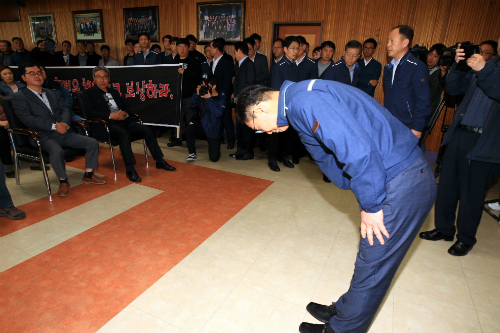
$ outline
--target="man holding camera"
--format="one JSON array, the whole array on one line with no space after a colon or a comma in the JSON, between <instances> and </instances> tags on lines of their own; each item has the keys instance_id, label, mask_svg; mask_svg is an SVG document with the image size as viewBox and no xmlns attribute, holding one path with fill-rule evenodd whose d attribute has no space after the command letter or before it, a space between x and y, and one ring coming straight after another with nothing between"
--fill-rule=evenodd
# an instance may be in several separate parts
<instances>
[{"instance_id":1,"label":"man holding camera","mask_svg":"<svg viewBox=\"0 0 500 333\"><path fill-rule=\"evenodd\" d=\"M420 238L432 241L443 240L452 242L457 232L457 242L449 248L448 253L455 256L466 256L476 243L476 235L482 214L486 192L493 178L500 170L500 152L497 147L500 140L500 90L498 89L500 80L500 62L498 57L487 57L483 54L474 54L466 60L464 50L459 43L455 58L455 62L447 76L446 85L446 91L451 95L466 95L455 113L453 120L447 131L442 144L448 146L443 161L435 209L435 223L436 229L420 233ZM457 70L458 62L465 60L471 69L469 72ZM460 205L457 217L456 212L459 199Z\"/></svg>"}]
</instances>

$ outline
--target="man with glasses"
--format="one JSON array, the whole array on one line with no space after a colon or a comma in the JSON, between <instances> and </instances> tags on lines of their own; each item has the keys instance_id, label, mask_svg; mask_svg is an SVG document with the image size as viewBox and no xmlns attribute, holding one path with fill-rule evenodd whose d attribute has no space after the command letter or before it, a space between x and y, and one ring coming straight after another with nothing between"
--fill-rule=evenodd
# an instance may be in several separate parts
<instances>
[{"instance_id":1,"label":"man with glasses","mask_svg":"<svg viewBox=\"0 0 500 333\"><path fill-rule=\"evenodd\" d=\"M360 69L359 78L357 87L369 95L374 97L375 90L377 85L378 85L381 74L382 67L380 62L379 62L372 57L375 52L377 47L377 43L375 39L369 37L363 44L363 59L358 60L358 64Z\"/></svg>"},{"instance_id":2,"label":"man with glasses","mask_svg":"<svg viewBox=\"0 0 500 333\"><path fill-rule=\"evenodd\" d=\"M329 67L324 71L323 75L323 79L328 80L340 82L349 85L356 87L358 83L360 70L357 62L361 54L362 50L362 46L360 42L355 40L351 40L346 44L344 56L342 56L340 60Z\"/></svg>"},{"instance_id":3,"label":"man with glasses","mask_svg":"<svg viewBox=\"0 0 500 333\"><path fill-rule=\"evenodd\" d=\"M150 39L148 34L144 32L139 33L138 39L141 50L134 55L134 65L152 65L161 63L161 55L150 48Z\"/></svg>"},{"instance_id":4,"label":"man with glasses","mask_svg":"<svg viewBox=\"0 0 500 333\"><path fill-rule=\"evenodd\" d=\"M134 166L136 162L131 146L131 137L136 135L144 138L151 154L156 162L156 168L171 171L177 170L163 160L163 154L161 149L152 130L148 127L130 119L129 116L130 109L125 100L116 89L109 87L110 79L110 72L106 67L98 66L93 69L94 86L92 88L85 90L83 96L85 111L88 117L93 118L100 118L108 121L108 124L111 138L118 141L120 149L126 168L126 176L133 182L142 182Z\"/></svg>"},{"instance_id":5,"label":"man with glasses","mask_svg":"<svg viewBox=\"0 0 500 333\"><path fill-rule=\"evenodd\" d=\"M134 64L134 54L135 56L134 48L134 44L135 44L134 40L130 39L127 39L125 42L127 54L124 58L123 66L130 66Z\"/></svg>"},{"instance_id":6,"label":"man with glasses","mask_svg":"<svg viewBox=\"0 0 500 333\"><path fill-rule=\"evenodd\" d=\"M85 149L86 168L82 183L99 185L106 184L107 180L97 177L93 172L98 166L98 158L99 146L97 140L77 134L71 128L71 118L70 111L56 92L42 87L44 82L42 68L36 64L28 62L19 66L21 77L26 83L27 87L21 89L11 97L14 111L24 125L38 132L42 150L49 154L51 164L60 182L58 195L63 197L68 195L70 186L65 168L64 148L70 148Z\"/></svg>"},{"instance_id":7,"label":"man with glasses","mask_svg":"<svg viewBox=\"0 0 500 333\"><path fill-rule=\"evenodd\" d=\"M480 44L480 54L483 56L484 60L487 60L494 57L498 55L497 49L498 47L498 43L492 40L488 40L483 42Z\"/></svg>"}]
</instances>

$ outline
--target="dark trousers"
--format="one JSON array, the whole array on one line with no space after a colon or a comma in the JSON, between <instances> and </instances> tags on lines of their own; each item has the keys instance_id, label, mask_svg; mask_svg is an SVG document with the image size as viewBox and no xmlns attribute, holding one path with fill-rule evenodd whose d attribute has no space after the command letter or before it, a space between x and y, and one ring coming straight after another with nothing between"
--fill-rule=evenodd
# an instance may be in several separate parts
<instances>
[{"instance_id":1,"label":"dark trousers","mask_svg":"<svg viewBox=\"0 0 500 333\"><path fill-rule=\"evenodd\" d=\"M247 157L254 157L253 144L253 139L255 134L253 130L245 124L240 124L242 123L238 122L236 124L237 153L237 154L241 154Z\"/></svg>"},{"instance_id":2,"label":"dark trousers","mask_svg":"<svg viewBox=\"0 0 500 333\"><path fill-rule=\"evenodd\" d=\"M63 179L67 179L68 177L66 173L64 157L65 153L64 148L68 148L85 149L86 153L85 157L86 161L86 169L98 169L98 157L99 147L98 143L95 139L77 134L73 132L68 132L62 135L54 131L53 131L48 139L42 142L41 145L42 150L49 154L50 163L52 166L58 178Z\"/></svg>"},{"instance_id":3,"label":"dark trousers","mask_svg":"<svg viewBox=\"0 0 500 333\"><path fill-rule=\"evenodd\" d=\"M152 130L148 126L142 125L130 119L127 119L123 121L114 121L109 123L110 137L111 135L112 140L117 140L119 144L120 149L125 165L134 165L136 161L131 147L132 137L137 138L144 138L153 158L157 161L163 159L163 154L154 134Z\"/></svg>"},{"instance_id":4,"label":"dark trousers","mask_svg":"<svg viewBox=\"0 0 500 333\"><path fill-rule=\"evenodd\" d=\"M191 121L193 117L196 113L197 112L195 109L191 109L189 106L191 99L192 98L185 98L181 100L180 117L179 139L182 139L186 128ZM177 129L172 127L171 132L171 136L173 137L177 137Z\"/></svg>"},{"instance_id":5,"label":"dark trousers","mask_svg":"<svg viewBox=\"0 0 500 333\"><path fill-rule=\"evenodd\" d=\"M417 161L393 179L387 183L387 195L383 204L384 224L390 236L382 246L374 235L374 245L370 246L367 239L361 238L353 275L348 292L341 296L336 304L339 314L332 317L330 324L335 332L350 333L367 332L369 327L389 288L396 272L433 205L436 197L436 184L433 172L425 156L421 155Z\"/></svg>"},{"instance_id":6,"label":"dark trousers","mask_svg":"<svg viewBox=\"0 0 500 333\"><path fill-rule=\"evenodd\" d=\"M13 164L11 149L11 144L10 140L9 135L6 129L2 127L0 127L0 160L4 165L10 167L8 168L12 168ZM0 177L4 175L3 174L0 176Z\"/></svg>"},{"instance_id":7,"label":"dark trousers","mask_svg":"<svg viewBox=\"0 0 500 333\"><path fill-rule=\"evenodd\" d=\"M221 142L221 138L210 138L206 137L205 132L201 124L192 124L187 126L185 132L186 140L188 148L189 154L196 154L195 143L196 139L206 139L208 143L209 159L213 162L217 162L220 158L221 153L220 150Z\"/></svg>"},{"instance_id":8,"label":"dark trousers","mask_svg":"<svg viewBox=\"0 0 500 333\"><path fill-rule=\"evenodd\" d=\"M0 162L0 208L3 208L13 206L13 204L11 196L6 186L5 178L4 173L5 171L2 162Z\"/></svg>"},{"instance_id":9,"label":"dark trousers","mask_svg":"<svg viewBox=\"0 0 500 333\"><path fill-rule=\"evenodd\" d=\"M457 239L472 247L476 242L476 234L482 215L486 192L493 178L500 170L500 164L470 160L466 157L479 139L480 134L465 131L460 129L456 129L444 155L435 209L435 226L441 233L453 237L458 229ZM457 204L460 199L460 205L457 218L456 213Z\"/></svg>"},{"instance_id":10,"label":"dark trousers","mask_svg":"<svg viewBox=\"0 0 500 333\"><path fill-rule=\"evenodd\" d=\"M299 138L297 133L291 126L284 132L271 134L269 138L268 147L268 161L271 163L277 163L277 160L284 158L288 159L290 154L293 152Z\"/></svg>"},{"instance_id":11,"label":"dark trousers","mask_svg":"<svg viewBox=\"0 0 500 333\"><path fill-rule=\"evenodd\" d=\"M223 122L224 128L226 132L227 140L228 144L230 144L234 145L235 141L235 130L234 123L232 117L232 112L231 103L227 101L226 105L226 109L223 116Z\"/></svg>"}]
</instances>

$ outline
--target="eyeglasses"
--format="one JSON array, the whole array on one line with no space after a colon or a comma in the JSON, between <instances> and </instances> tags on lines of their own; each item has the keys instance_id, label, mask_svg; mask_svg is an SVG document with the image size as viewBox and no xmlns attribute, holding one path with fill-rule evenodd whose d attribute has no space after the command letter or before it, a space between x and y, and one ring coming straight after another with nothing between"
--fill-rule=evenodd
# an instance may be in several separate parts
<instances>
[{"instance_id":1,"label":"eyeglasses","mask_svg":"<svg viewBox=\"0 0 500 333\"><path fill-rule=\"evenodd\" d=\"M298 50L301 48L299 47L295 48L288 48L288 49L293 51Z\"/></svg>"},{"instance_id":2,"label":"eyeglasses","mask_svg":"<svg viewBox=\"0 0 500 333\"><path fill-rule=\"evenodd\" d=\"M34 77L34 76L38 76L42 77L43 75L44 74L40 71L36 72L30 71L32 72L27 72L26 75Z\"/></svg>"},{"instance_id":3,"label":"eyeglasses","mask_svg":"<svg viewBox=\"0 0 500 333\"><path fill-rule=\"evenodd\" d=\"M480 50L480 54L485 56L490 55L494 54L487 51Z\"/></svg>"},{"instance_id":4,"label":"eyeglasses","mask_svg":"<svg viewBox=\"0 0 500 333\"><path fill-rule=\"evenodd\" d=\"M98 80L105 80L109 79L109 76L105 75L103 76L96 76L94 77Z\"/></svg>"}]
</instances>

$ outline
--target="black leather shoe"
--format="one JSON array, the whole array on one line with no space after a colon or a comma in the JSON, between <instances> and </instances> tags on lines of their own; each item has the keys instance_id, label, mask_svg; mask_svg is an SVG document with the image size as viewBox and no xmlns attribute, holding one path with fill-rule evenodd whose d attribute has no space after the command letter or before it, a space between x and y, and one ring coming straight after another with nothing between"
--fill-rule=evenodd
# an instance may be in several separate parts
<instances>
[{"instance_id":1,"label":"black leather shoe","mask_svg":"<svg viewBox=\"0 0 500 333\"><path fill-rule=\"evenodd\" d=\"M233 143L228 143L227 149L234 149L235 144Z\"/></svg>"},{"instance_id":2,"label":"black leather shoe","mask_svg":"<svg viewBox=\"0 0 500 333\"><path fill-rule=\"evenodd\" d=\"M329 306L323 305L316 303L311 302L306 306L306 310L316 319L324 323L329 323L331 317L338 314L338 312L336 308L335 303L333 303Z\"/></svg>"},{"instance_id":3,"label":"black leather shoe","mask_svg":"<svg viewBox=\"0 0 500 333\"><path fill-rule=\"evenodd\" d=\"M300 159L298 157L294 157L292 160L292 163L296 165L300 163Z\"/></svg>"},{"instance_id":4,"label":"black leather shoe","mask_svg":"<svg viewBox=\"0 0 500 333\"><path fill-rule=\"evenodd\" d=\"M454 240L454 236L447 236L443 234L436 229L431 230L426 232L421 232L419 235L419 237L425 240L434 241L443 240L448 241L452 241Z\"/></svg>"},{"instance_id":5,"label":"black leather shoe","mask_svg":"<svg viewBox=\"0 0 500 333\"><path fill-rule=\"evenodd\" d=\"M10 171L5 171L5 176L8 178L15 178L15 170L8 170Z\"/></svg>"},{"instance_id":6,"label":"black leather shoe","mask_svg":"<svg viewBox=\"0 0 500 333\"><path fill-rule=\"evenodd\" d=\"M277 172L281 171L280 170L279 165L278 167L277 163L273 163L269 162L268 165L271 170Z\"/></svg>"},{"instance_id":7,"label":"black leather shoe","mask_svg":"<svg viewBox=\"0 0 500 333\"><path fill-rule=\"evenodd\" d=\"M323 181L327 183L331 183L331 181L324 173L323 175Z\"/></svg>"},{"instance_id":8,"label":"black leather shoe","mask_svg":"<svg viewBox=\"0 0 500 333\"><path fill-rule=\"evenodd\" d=\"M335 333L335 332L331 327L329 323L325 324L314 324L303 322L302 322L299 327L299 332L302 333Z\"/></svg>"},{"instance_id":9,"label":"black leather shoe","mask_svg":"<svg viewBox=\"0 0 500 333\"><path fill-rule=\"evenodd\" d=\"M474 246L470 246L460 241L457 241L454 245L449 248L448 253L454 256L463 256L467 255L473 247Z\"/></svg>"},{"instance_id":10,"label":"black leather shoe","mask_svg":"<svg viewBox=\"0 0 500 333\"><path fill-rule=\"evenodd\" d=\"M175 171L176 169L176 168L168 164L166 161L163 160L159 162L156 162L156 168L159 169L163 169L167 171Z\"/></svg>"},{"instance_id":11,"label":"black leather shoe","mask_svg":"<svg viewBox=\"0 0 500 333\"><path fill-rule=\"evenodd\" d=\"M254 156L252 155L238 154L235 156L236 160L250 160L254 159Z\"/></svg>"},{"instance_id":12,"label":"black leather shoe","mask_svg":"<svg viewBox=\"0 0 500 333\"><path fill-rule=\"evenodd\" d=\"M137 173L138 172L126 172L126 174L130 181L135 182L141 182L141 179Z\"/></svg>"},{"instance_id":13,"label":"black leather shoe","mask_svg":"<svg viewBox=\"0 0 500 333\"><path fill-rule=\"evenodd\" d=\"M229 157L234 158L236 158L237 154L235 153L231 153L233 154L229 154Z\"/></svg>"},{"instance_id":14,"label":"black leather shoe","mask_svg":"<svg viewBox=\"0 0 500 333\"><path fill-rule=\"evenodd\" d=\"M180 139L176 139L166 145L169 147L180 146L182 146L182 140Z\"/></svg>"},{"instance_id":15,"label":"black leather shoe","mask_svg":"<svg viewBox=\"0 0 500 333\"><path fill-rule=\"evenodd\" d=\"M282 159L278 159L278 161L282 163L285 167L292 168L294 168L294 165L290 162L288 158L284 158Z\"/></svg>"}]
</instances>

